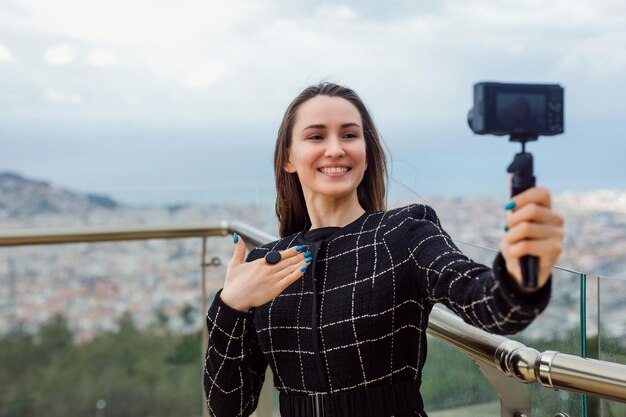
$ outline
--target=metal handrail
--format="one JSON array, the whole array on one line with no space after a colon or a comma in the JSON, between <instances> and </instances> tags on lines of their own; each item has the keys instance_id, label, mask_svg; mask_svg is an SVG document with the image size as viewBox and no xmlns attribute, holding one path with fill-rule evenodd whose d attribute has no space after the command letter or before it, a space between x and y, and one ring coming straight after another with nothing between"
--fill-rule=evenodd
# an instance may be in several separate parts
<instances>
[{"instance_id":1,"label":"metal handrail","mask_svg":"<svg viewBox=\"0 0 626 417\"><path fill-rule=\"evenodd\" d=\"M468 324L455 315L438 307L434 307L429 318L428 333L445 341L471 356L488 364L522 383L531 383L536 381L549 388L568 390L618 401L626 402L626 365L575 356L550 350L541 352L505 337L491 334Z\"/></svg>"},{"instance_id":2,"label":"metal handrail","mask_svg":"<svg viewBox=\"0 0 626 417\"><path fill-rule=\"evenodd\" d=\"M14 246L60 244L114 241L137 240L221 236L228 234L231 227L228 222L217 222L199 225L144 226L122 227L89 227L67 228L23 229L18 229L0 232L0 246Z\"/></svg>"},{"instance_id":3,"label":"metal handrail","mask_svg":"<svg viewBox=\"0 0 626 417\"><path fill-rule=\"evenodd\" d=\"M275 236L240 222L219 221L205 224L185 225L114 227L87 227L65 228L45 228L17 229L0 232L0 247L81 243L115 241L182 238L199 237L224 236L234 232L244 237L248 246L256 246L276 239Z\"/></svg>"},{"instance_id":4,"label":"metal handrail","mask_svg":"<svg viewBox=\"0 0 626 417\"><path fill-rule=\"evenodd\" d=\"M580 357L553 351L540 352L510 339L485 332L464 322L457 316L436 306L431 313L427 332L445 341L481 362L494 368L522 383L531 383L537 381L546 387L583 393L626 403L626 365ZM277 237L240 222L229 222L223 221L202 225L158 226L57 229L23 229L0 232L0 247L28 245L74 243L132 240L222 236L235 232L242 236L250 248L277 239Z\"/></svg>"}]
</instances>

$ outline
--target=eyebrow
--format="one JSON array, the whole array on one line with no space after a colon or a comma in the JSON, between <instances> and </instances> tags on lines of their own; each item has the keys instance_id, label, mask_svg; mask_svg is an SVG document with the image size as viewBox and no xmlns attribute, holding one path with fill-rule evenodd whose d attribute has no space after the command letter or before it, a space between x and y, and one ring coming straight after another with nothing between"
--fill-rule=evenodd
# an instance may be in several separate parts
<instances>
[{"instance_id":1,"label":"eyebrow","mask_svg":"<svg viewBox=\"0 0 626 417\"><path fill-rule=\"evenodd\" d=\"M323 129L327 128L327 126L323 124L312 124L301 130L304 131L312 128ZM359 127L360 128L359 124L352 122L348 122L350 123L345 123L341 125L341 128L355 127Z\"/></svg>"}]
</instances>

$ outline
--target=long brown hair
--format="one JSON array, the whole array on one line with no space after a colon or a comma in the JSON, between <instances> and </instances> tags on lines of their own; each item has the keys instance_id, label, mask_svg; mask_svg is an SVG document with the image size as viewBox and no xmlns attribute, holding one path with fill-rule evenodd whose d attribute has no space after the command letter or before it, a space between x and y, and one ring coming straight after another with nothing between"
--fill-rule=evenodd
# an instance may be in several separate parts
<instances>
[{"instance_id":1,"label":"long brown hair","mask_svg":"<svg viewBox=\"0 0 626 417\"><path fill-rule=\"evenodd\" d=\"M279 128L274 155L274 166L277 195L275 209L279 224L279 231L281 238L303 230L311 225L301 185L296 173L288 173L283 168L288 160L293 128L297 111L302 104L308 100L319 95L343 98L352 103L358 110L362 119L364 136L366 147L366 156L368 164L362 180L357 189L358 201L365 210L379 211L386 210L386 192L387 174L386 159L379 135L372 118L363 102L353 90L336 84L325 82L305 88L289 105Z\"/></svg>"}]
</instances>

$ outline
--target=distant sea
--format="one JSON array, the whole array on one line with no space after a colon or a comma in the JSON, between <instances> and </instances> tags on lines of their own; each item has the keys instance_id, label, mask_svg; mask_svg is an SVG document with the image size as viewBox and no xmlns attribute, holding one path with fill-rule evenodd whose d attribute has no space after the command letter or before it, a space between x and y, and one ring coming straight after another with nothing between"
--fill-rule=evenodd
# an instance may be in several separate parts
<instances>
[{"instance_id":1,"label":"distant sea","mask_svg":"<svg viewBox=\"0 0 626 417\"><path fill-rule=\"evenodd\" d=\"M198 125L77 123L41 122L29 124L2 122L0 126L0 171L13 171L28 177L44 180L79 191L103 193L128 204L165 204L250 202L270 203L274 200L272 163L276 126L204 126ZM506 168L520 147L504 138L475 136L462 122L452 126L431 127L428 131L416 126L379 123L379 128L392 158L391 168L390 197L425 196L485 196L506 198L508 182ZM535 171L540 185L548 186L555 192L587 191L603 189L626 189L626 165L623 161L626 150L626 130L587 123L579 125L570 124L564 136L541 138L539 142L529 144L528 149L535 155Z\"/></svg>"}]
</instances>

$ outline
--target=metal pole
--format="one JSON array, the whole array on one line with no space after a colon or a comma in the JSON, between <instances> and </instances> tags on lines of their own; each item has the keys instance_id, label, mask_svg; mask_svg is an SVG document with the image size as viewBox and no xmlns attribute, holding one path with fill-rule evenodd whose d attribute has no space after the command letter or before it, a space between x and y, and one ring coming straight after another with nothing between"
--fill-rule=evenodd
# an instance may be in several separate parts
<instances>
[{"instance_id":1,"label":"metal pole","mask_svg":"<svg viewBox=\"0 0 626 417\"><path fill-rule=\"evenodd\" d=\"M207 238L205 235L202 239L201 268L202 303L202 321L201 319L202 326L202 336L201 359L201 363L204 364L206 351L208 347L208 331L206 325L204 324L208 306L206 290L206 271L207 265L206 261L207 243ZM203 391L202 396L202 401L203 417L209 417L208 408Z\"/></svg>"}]
</instances>

